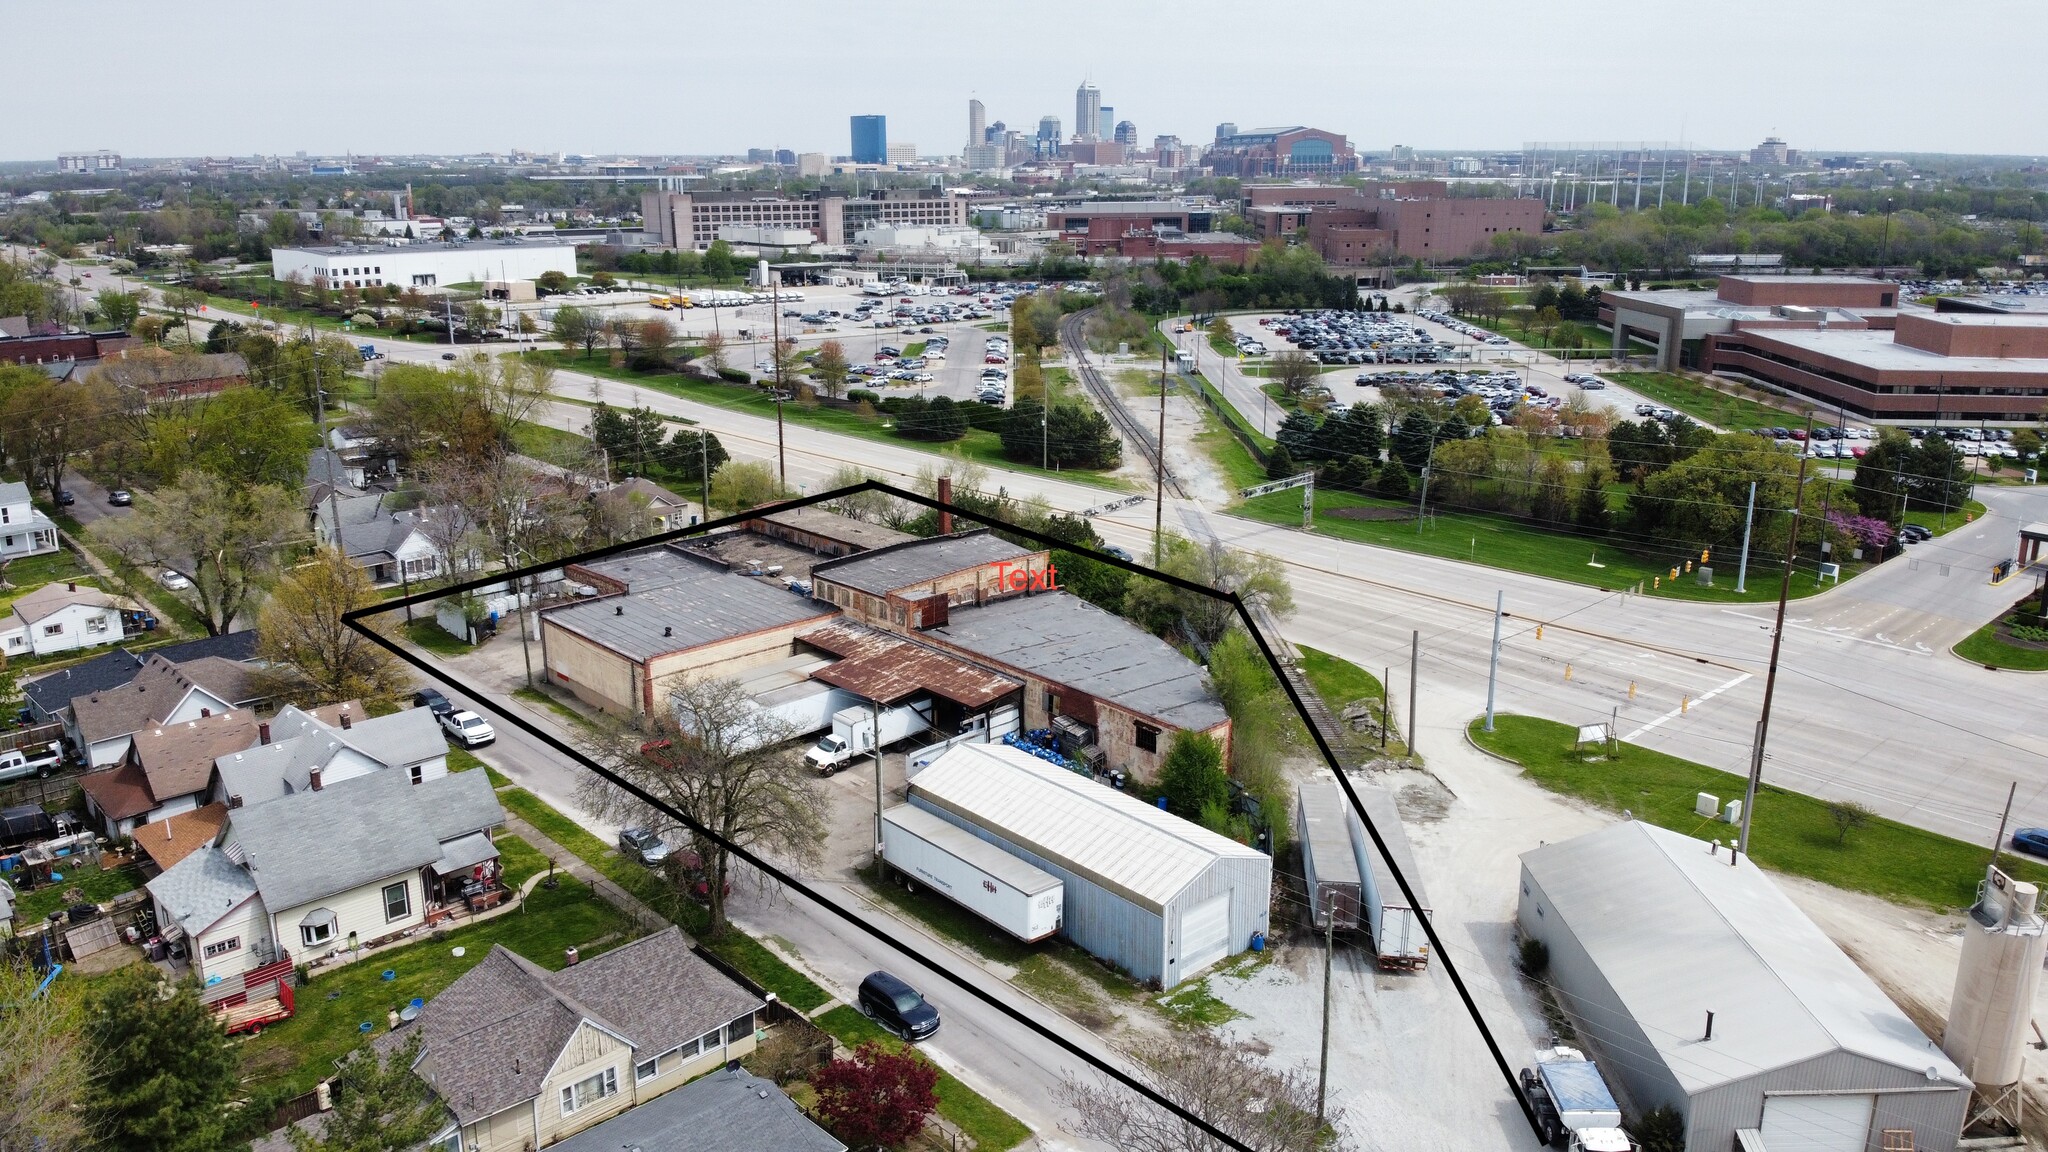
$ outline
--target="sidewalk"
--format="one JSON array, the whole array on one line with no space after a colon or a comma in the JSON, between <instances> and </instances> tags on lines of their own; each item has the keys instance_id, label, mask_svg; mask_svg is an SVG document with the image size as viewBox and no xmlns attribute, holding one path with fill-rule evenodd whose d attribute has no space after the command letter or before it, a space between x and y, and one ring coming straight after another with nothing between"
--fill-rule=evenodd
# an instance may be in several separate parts
<instances>
[{"instance_id":1,"label":"sidewalk","mask_svg":"<svg viewBox=\"0 0 2048 1152\"><path fill-rule=\"evenodd\" d=\"M640 923L647 930L653 933L676 925L599 873L580 857L543 835L519 816L507 813L506 827L554 862L556 870L566 872L588 885L601 896Z\"/></svg>"}]
</instances>

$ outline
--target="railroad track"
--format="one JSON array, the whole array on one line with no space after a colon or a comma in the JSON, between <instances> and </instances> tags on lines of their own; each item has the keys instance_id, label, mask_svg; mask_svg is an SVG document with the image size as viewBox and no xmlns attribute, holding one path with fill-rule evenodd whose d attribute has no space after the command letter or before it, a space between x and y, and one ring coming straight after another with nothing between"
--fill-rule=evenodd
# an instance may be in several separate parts
<instances>
[{"instance_id":1,"label":"railroad track","mask_svg":"<svg viewBox=\"0 0 2048 1152\"><path fill-rule=\"evenodd\" d=\"M1162 467L1162 448L1154 431L1129 411L1116 391L1086 359L1087 352L1083 330L1088 312L1084 310L1064 317L1060 325L1060 337L1083 385L1125 440L1131 444L1164 476L1164 491L1183 501L1191 497L1170 469Z\"/></svg>"}]
</instances>

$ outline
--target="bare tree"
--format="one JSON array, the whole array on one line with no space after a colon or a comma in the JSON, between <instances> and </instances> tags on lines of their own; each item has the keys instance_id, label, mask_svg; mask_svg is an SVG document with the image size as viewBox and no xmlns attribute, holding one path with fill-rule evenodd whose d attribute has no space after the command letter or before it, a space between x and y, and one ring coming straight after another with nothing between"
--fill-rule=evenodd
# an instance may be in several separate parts
<instances>
[{"instance_id":1,"label":"bare tree","mask_svg":"<svg viewBox=\"0 0 2048 1152\"><path fill-rule=\"evenodd\" d=\"M1141 1079L1165 1098L1257 1152L1336 1152L1346 1146L1338 1134L1344 1109L1327 1106L1323 1119L1316 1117L1316 1080L1304 1069L1272 1070L1252 1050L1200 1032L1144 1039L1128 1051ZM1076 1134L1131 1152L1220 1152L1229 1147L1197 1126L1105 1077L1091 1085L1068 1075L1054 1094L1061 1104L1077 1116Z\"/></svg>"},{"instance_id":2,"label":"bare tree","mask_svg":"<svg viewBox=\"0 0 2048 1152\"><path fill-rule=\"evenodd\" d=\"M175 482L138 501L133 515L96 521L93 532L131 563L171 569L190 579L208 632L225 634L251 601L278 574L281 551L305 530L299 502L283 488L269 484L233 484L197 468L185 470Z\"/></svg>"},{"instance_id":3,"label":"bare tree","mask_svg":"<svg viewBox=\"0 0 2048 1152\"><path fill-rule=\"evenodd\" d=\"M409 677L393 656L342 621L346 613L378 603L379 596L367 573L335 548L323 546L308 563L293 570L276 588L259 615L259 654L264 663L253 678L260 693L308 706L357 699L367 704L391 701L408 688Z\"/></svg>"},{"instance_id":4,"label":"bare tree","mask_svg":"<svg viewBox=\"0 0 2048 1152\"><path fill-rule=\"evenodd\" d=\"M702 342L703 356L715 373L723 372L727 366L724 356L726 341L720 332L715 331L703 337Z\"/></svg>"},{"instance_id":5,"label":"bare tree","mask_svg":"<svg viewBox=\"0 0 2048 1152\"><path fill-rule=\"evenodd\" d=\"M688 829L705 872L701 878L681 875L682 856L671 852L671 881L690 886L701 880L710 911L709 936L722 936L727 924L725 900L731 874L729 853L713 835L732 845L779 855L804 868L819 862L826 829L826 800L816 778L788 742L794 734L786 722L759 709L737 679L702 678L686 682L671 692L668 709L642 719L642 730L623 729L591 740L591 751L616 774L695 825ZM676 821L611 782L595 777L584 785L584 800L600 818L666 830Z\"/></svg>"},{"instance_id":6,"label":"bare tree","mask_svg":"<svg viewBox=\"0 0 2048 1152\"><path fill-rule=\"evenodd\" d=\"M0 1002L9 1006L0 1016L0 1152L79 1152L91 1146L89 1129L81 1106L93 1077L92 1061L78 1031L78 1009L75 997L35 994L38 976L26 962L0 961Z\"/></svg>"},{"instance_id":7,"label":"bare tree","mask_svg":"<svg viewBox=\"0 0 2048 1152\"><path fill-rule=\"evenodd\" d=\"M1313 357L1301 351L1289 350L1277 354L1270 362L1270 371L1289 396L1300 397L1320 375L1321 367Z\"/></svg>"}]
</instances>

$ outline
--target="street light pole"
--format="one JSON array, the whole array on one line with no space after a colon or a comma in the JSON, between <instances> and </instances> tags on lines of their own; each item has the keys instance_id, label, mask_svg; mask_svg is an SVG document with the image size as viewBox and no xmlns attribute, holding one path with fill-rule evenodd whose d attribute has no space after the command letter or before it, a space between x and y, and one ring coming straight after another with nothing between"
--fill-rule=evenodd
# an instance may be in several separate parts
<instances>
[{"instance_id":1,"label":"street light pole","mask_svg":"<svg viewBox=\"0 0 2048 1152\"><path fill-rule=\"evenodd\" d=\"M1484 730L1490 733L1494 731L1495 705L1495 696L1501 640L1501 624L1504 605L1504 589L1497 592L1497 603L1494 617Z\"/></svg>"}]
</instances>

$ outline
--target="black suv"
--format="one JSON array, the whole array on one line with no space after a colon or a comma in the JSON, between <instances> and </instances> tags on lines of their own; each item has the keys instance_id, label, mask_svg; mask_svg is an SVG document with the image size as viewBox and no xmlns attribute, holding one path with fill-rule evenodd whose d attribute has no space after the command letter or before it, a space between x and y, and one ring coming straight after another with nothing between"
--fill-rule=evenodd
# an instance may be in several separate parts
<instances>
[{"instance_id":1,"label":"black suv","mask_svg":"<svg viewBox=\"0 0 2048 1152\"><path fill-rule=\"evenodd\" d=\"M454 712L453 704L438 689L424 688L415 692L412 697L413 706L427 708L436 718Z\"/></svg>"},{"instance_id":2,"label":"black suv","mask_svg":"<svg viewBox=\"0 0 2048 1152\"><path fill-rule=\"evenodd\" d=\"M938 1011L915 990L898 978L884 971L876 971L864 979L858 992L858 1005L861 1011L890 1031L907 1040L914 1041L926 1039L937 1031L940 1021Z\"/></svg>"}]
</instances>

